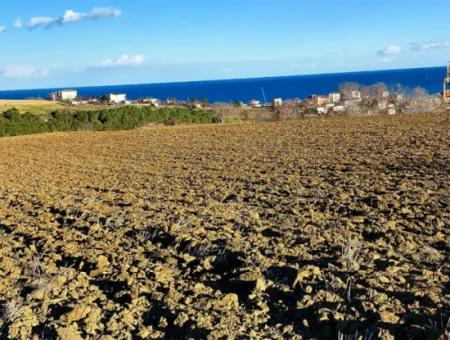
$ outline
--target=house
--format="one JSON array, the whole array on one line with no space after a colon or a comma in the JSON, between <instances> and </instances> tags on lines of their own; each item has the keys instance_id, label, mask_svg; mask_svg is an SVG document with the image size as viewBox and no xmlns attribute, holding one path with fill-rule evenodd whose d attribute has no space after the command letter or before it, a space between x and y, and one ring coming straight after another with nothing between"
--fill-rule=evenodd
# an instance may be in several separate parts
<instances>
[{"instance_id":1,"label":"house","mask_svg":"<svg viewBox=\"0 0 450 340\"><path fill-rule=\"evenodd\" d=\"M127 101L126 94L112 94L112 93L107 95L107 101L110 103L115 104L119 104L124 103Z\"/></svg>"},{"instance_id":2,"label":"house","mask_svg":"<svg viewBox=\"0 0 450 340\"><path fill-rule=\"evenodd\" d=\"M250 100L249 102L249 106L253 108L261 108L262 106L259 100Z\"/></svg>"},{"instance_id":3,"label":"house","mask_svg":"<svg viewBox=\"0 0 450 340\"><path fill-rule=\"evenodd\" d=\"M389 104L387 112L388 115L395 115L396 113L396 109L394 104Z\"/></svg>"},{"instance_id":4,"label":"house","mask_svg":"<svg viewBox=\"0 0 450 340\"><path fill-rule=\"evenodd\" d=\"M90 104L90 100L85 98L79 98L76 100L72 100L71 103L73 105L88 105Z\"/></svg>"},{"instance_id":5,"label":"house","mask_svg":"<svg viewBox=\"0 0 450 340\"><path fill-rule=\"evenodd\" d=\"M151 104L150 105L155 107L159 107L161 104L159 100L155 98L144 98L142 102L147 104Z\"/></svg>"},{"instance_id":6,"label":"house","mask_svg":"<svg viewBox=\"0 0 450 340\"><path fill-rule=\"evenodd\" d=\"M316 109L318 114L326 114L328 113L328 109L325 107L317 107L317 109Z\"/></svg>"},{"instance_id":7,"label":"house","mask_svg":"<svg viewBox=\"0 0 450 340\"><path fill-rule=\"evenodd\" d=\"M343 112L345 111L345 107L342 105L336 105L338 106L334 106L333 109L334 112Z\"/></svg>"},{"instance_id":8,"label":"house","mask_svg":"<svg viewBox=\"0 0 450 340\"><path fill-rule=\"evenodd\" d=\"M328 104L330 104L331 100L330 100L329 96L312 96L312 102L317 106L322 106Z\"/></svg>"},{"instance_id":9,"label":"house","mask_svg":"<svg viewBox=\"0 0 450 340\"><path fill-rule=\"evenodd\" d=\"M341 100L341 94L337 92L334 92L329 94L329 100L333 103L339 103Z\"/></svg>"},{"instance_id":10,"label":"house","mask_svg":"<svg viewBox=\"0 0 450 340\"><path fill-rule=\"evenodd\" d=\"M353 90L351 93L351 99L353 100L360 101L362 97L361 94L361 92L357 90Z\"/></svg>"},{"instance_id":11,"label":"house","mask_svg":"<svg viewBox=\"0 0 450 340\"><path fill-rule=\"evenodd\" d=\"M273 101L273 107L278 107L282 106L283 102L282 98L274 98Z\"/></svg>"},{"instance_id":12,"label":"house","mask_svg":"<svg viewBox=\"0 0 450 340\"><path fill-rule=\"evenodd\" d=\"M159 107L161 105L159 100L154 98L153 97L150 101L150 104L155 107Z\"/></svg>"},{"instance_id":13,"label":"house","mask_svg":"<svg viewBox=\"0 0 450 340\"><path fill-rule=\"evenodd\" d=\"M54 92L49 94L49 99L53 101L71 101L77 98L78 94L76 90L68 89L64 89L66 90L62 90Z\"/></svg>"}]
</instances>

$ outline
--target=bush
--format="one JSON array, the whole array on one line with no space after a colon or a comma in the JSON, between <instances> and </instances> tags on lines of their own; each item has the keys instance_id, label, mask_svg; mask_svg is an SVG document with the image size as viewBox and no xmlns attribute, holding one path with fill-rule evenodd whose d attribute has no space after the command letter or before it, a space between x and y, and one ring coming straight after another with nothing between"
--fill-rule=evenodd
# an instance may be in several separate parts
<instances>
[{"instance_id":1,"label":"bush","mask_svg":"<svg viewBox=\"0 0 450 340\"><path fill-rule=\"evenodd\" d=\"M13 120L20 118L20 112L15 108L11 108L3 113L4 118L8 119Z\"/></svg>"}]
</instances>

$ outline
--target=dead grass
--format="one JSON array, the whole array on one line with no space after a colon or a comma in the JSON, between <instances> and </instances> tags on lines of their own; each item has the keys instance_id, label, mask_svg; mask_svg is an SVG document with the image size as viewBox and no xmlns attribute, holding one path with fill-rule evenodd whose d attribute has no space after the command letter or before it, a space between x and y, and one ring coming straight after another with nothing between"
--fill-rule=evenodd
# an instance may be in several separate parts
<instances>
[{"instance_id":1,"label":"dead grass","mask_svg":"<svg viewBox=\"0 0 450 340\"><path fill-rule=\"evenodd\" d=\"M108 105L102 105L76 106L71 106L71 105L62 103L45 100L8 100L0 99L0 113L12 108L16 108L22 113L28 112L34 114L48 114L54 111L60 110L68 112L76 112L90 110L97 110L104 109Z\"/></svg>"},{"instance_id":2,"label":"dead grass","mask_svg":"<svg viewBox=\"0 0 450 340\"><path fill-rule=\"evenodd\" d=\"M35 114L44 114L49 113L53 111L65 108L65 105L55 102L44 100L6 100L0 99L0 112L3 112L14 107L18 109L21 113L29 112Z\"/></svg>"}]
</instances>

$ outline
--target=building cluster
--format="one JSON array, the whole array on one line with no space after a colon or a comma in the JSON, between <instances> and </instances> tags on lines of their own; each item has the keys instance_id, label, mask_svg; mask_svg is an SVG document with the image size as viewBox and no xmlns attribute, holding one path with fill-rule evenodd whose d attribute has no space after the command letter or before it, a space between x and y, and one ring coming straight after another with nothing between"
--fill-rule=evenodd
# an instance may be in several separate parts
<instances>
[{"instance_id":1,"label":"building cluster","mask_svg":"<svg viewBox=\"0 0 450 340\"><path fill-rule=\"evenodd\" d=\"M271 103L266 103L262 104L261 101L253 99L248 102L248 104L242 103L243 102L238 102L239 106L247 106L253 108L275 108L283 105L283 99L279 97L275 97Z\"/></svg>"},{"instance_id":2,"label":"building cluster","mask_svg":"<svg viewBox=\"0 0 450 340\"><path fill-rule=\"evenodd\" d=\"M312 95L305 99L306 100L295 99L291 101L298 105L304 112L319 114L340 113L345 112L364 104L365 97L360 90L353 90L346 94L339 92L333 92L328 95ZM376 100L377 101L374 109L378 112L382 111L390 115L393 115L397 113L397 105L402 99L400 95L391 95L388 91L384 91ZM283 105L283 98L274 98L271 103L261 104L260 100L250 100L248 104L238 103L242 106L246 106L254 108L262 108L275 109Z\"/></svg>"},{"instance_id":3,"label":"building cluster","mask_svg":"<svg viewBox=\"0 0 450 340\"><path fill-rule=\"evenodd\" d=\"M80 97L77 90L69 89L64 89L49 94L49 100L62 102L69 103L73 105L85 105L101 103L105 103L113 105L122 104L130 104L131 102L127 100L126 94L118 93L117 94L113 93L107 94L99 98L94 97L90 98Z\"/></svg>"},{"instance_id":4,"label":"building cluster","mask_svg":"<svg viewBox=\"0 0 450 340\"><path fill-rule=\"evenodd\" d=\"M387 113L385 114L392 115L397 114L397 105L402 99L400 95L393 95L388 91L384 91L377 96L373 97L369 95L364 96L360 90L353 90L348 93L333 92L326 96L318 96L314 95L309 97L305 100L305 104L308 109L316 110L317 114L339 113L351 111L362 106L367 106L367 102L370 102L372 111Z\"/></svg>"},{"instance_id":5,"label":"building cluster","mask_svg":"<svg viewBox=\"0 0 450 340\"><path fill-rule=\"evenodd\" d=\"M383 113L391 115L409 110L414 106L421 110L438 106L443 100L435 96L428 96L422 93L411 98L400 93L390 93L383 84L365 87L356 86L343 88L338 92L333 92L326 95L312 95L303 100L296 99L286 102L298 112L306 114L316 114L320 115L346 113L364 114ZM129 104L144 105L156 107L165 106L185 106L195 109L200 109L209 105L206 99L199 101L192 99L185 102L170 99L164 100L153 98L146 98L132 101L127 99L126 93L110 93L100 97L86 98L78 96L78 91L71 89L63 89L49 94L49 99L74 105L107 104L112 105ZM268 104L265 100L265 94L263 89L264 104L259 100L253 99L246 104L239 101L234 102L237 106L256 108L266 108L270 110L275 110L285 106L282 98L278 97ZM442 98L446 103L450 103L450 62L449 62L443 86Z\"/></svg>"},{"instance_id":6,"label":"building cluster","mask_svg":"<svg viewBox=\"0 0 450 340\"><path fill-rule=\"evenodd\" d=\"M52 101L56 101L73 105L93 105L97 104L120 105L128 105L132 104L137 105L142 105L155 107L179 105L184 104L174 99L161 100L151 97L134 100L128 100L126 94L122 93L111 93L98 97L92 97L88 98L79 96L77 90L69 89L64 89L49 94L48 99ZM186 102L192 108L202 108L204 104L196 101Z\"/></svg>"}]
</instances>

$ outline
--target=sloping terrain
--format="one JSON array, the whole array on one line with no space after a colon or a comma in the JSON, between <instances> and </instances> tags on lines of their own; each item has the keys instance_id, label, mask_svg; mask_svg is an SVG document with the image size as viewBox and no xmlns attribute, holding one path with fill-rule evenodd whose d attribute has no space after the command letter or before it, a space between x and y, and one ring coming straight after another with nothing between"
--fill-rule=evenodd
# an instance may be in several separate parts
<instances>
[{"instance_id":1,"label":"sloping terrain","mask_svg":"<svg viewBox=\"0 0 450 340\"><path fill-rule=\"evenodd\" d=\"M209 126L153 127L131 131L63 133L0 139L0 302L3 306L0 322L0 338L73 339L179 338L359 338L444 338L449 336L450 152L450 118L449 114L384 117L315 119L277 123Z\"/></svg>"}]
</instances>

